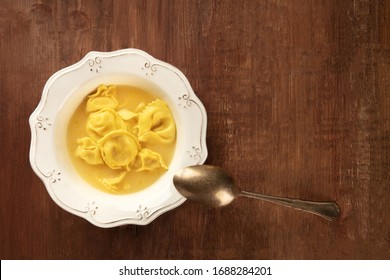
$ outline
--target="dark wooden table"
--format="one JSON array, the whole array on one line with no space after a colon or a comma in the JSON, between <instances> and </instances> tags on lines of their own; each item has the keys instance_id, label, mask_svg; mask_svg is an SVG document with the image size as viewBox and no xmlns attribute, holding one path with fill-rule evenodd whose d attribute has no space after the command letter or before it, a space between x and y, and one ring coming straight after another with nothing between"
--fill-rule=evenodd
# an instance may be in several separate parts
<instances>
[{"instance_id":1,"label":"dark wooden table","mask_svg":"<svg viewBox=\"0 0 390 280\"><path fill-rule=\"evenodd\" d=\"M388 1L319 1L199 1L26 1L2 0L0 4L0 68L1 122L0 215L0 259L390 259L390 6ZM343 213L337 221L330 222L313 215L259 201L241 198L223 209L208 209L190 202L164 214L147 226L126 226L109 229L101 229L80 218L65 212L52 201L42 183L33 172L29 163L30 131L27 120L39 102L44 84L55 71L79 61L90 50L109 51L129 47L141 49L176 66L184 72L208 112L207 142L209 150L207 163L222 166L233 174L238 185L245 189L269 194L315 200L337 200Z\"/></svg>"}]
</instances>

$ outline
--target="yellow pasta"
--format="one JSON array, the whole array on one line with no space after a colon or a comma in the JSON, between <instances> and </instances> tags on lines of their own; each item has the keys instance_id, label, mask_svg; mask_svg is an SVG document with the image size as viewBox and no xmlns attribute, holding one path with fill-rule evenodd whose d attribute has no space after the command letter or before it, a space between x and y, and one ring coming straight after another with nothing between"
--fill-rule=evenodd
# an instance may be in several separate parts
<instances>
[{"instance_id":1,"label":"yellow pasta","mask_svg":"<svg viewBox=\"0 0 390 280\"><path fill-rule=\"evenodd\" d=\"M158 179L167 169L172 158L176 140L176 128L174 120L169 108L165 102L138 88L120 85L100 85L94 92L87 96L84 102L78 107L71 120L68 127L68 144L72 161L82 177L98 188L107 192L120 194L134 192L146 187Z\"/></svg>"},{"instance_id":2,"label":"yellow pasta","mask_svg":"<svg viewBox=\"0 0 390 280\"><path fill-rule=\"evenodd\" d=\"M141 148L137 139L134 135L130 133L126 130L116 130L110 132L98 141L98 145L100 149L102 157L104 161L110 168L115 169L120 169L122 168L129 169L140 149Z\"/></svg>"},{"instance_id":3,"label":"yellow pasta","mask_svg":"<svg viewBox=\"0 0 390 280\"><path fill-rule=\"evenodd\" d=\"M88 137L84 137L77 140L78 146L75 152L75 156L79 157L85 161L86 163L95 165L96 164L104 164L103 159L101 155L100 149L95 141Z\"/></svg>"},{"instance_id":4,"label":"yellow pasta","mask_svg":"<svg viewBox=\"0 0 390 280\"><path fill-rule=\"evenodd\" d=\"M156 100L146 106L146 107L139 115L139 131L138 136L140 141L144 142L157 143L169 143L173 141L175 137L175 130L176 130L174 121L170 111L167 105L161 99L156 99Z\"/></svg>"},{"instance_id":5,"label":"yellow pasta","mask_svg":"<svg viewBox=\"0 0 390 280\"><path fill-rule=\"evenodd\" d=\"M116 192L121 188L120 185L122 183L126 176L127 172L123 171L125 172L122 172L117 176L113 178L106 178L100 179L100 181L107 189L111 191Z\"/></svg>"},{"instance_id":6,"label":"yellow pasta","mask_svg":"<svg viewBox=\"0 0 390 280\"><path fill-rule=\"evenodd\" d=\"M135 171L154 170L152 169L160 168L167 169L167 167L161 155L149 149L143 148L137 155L135 159L135 161L132 167Z\"/></svg>"},{"instance_id":7,"label":"yellow pasta","mask_svg":"<svg viewBox=\"0 0 390 280\"><path fill-rule=\"evenodd\" d=\"M88 99L86 106L86 111L88 112L92 112L97 111L101 109L106 108L116 109L118 106L118 102L116 96L116 87L113 85L110 86L100 85L95 93L91 94L87 97Z\"/></svg>"},{"instance_id":8,"label":"yellow pasta","mask_svg":"<svg viewBox=\"0 0 390 280\"><path fill-rule=\"evenodd\" d=\"M120 115L115 110L108 108L104 108L96 112L90 113L87 120L86 131L90 137L96 140L100 139L102 137L108 133L115 130L119 130L121 129L126 131L127 127L124 121Z\"/></svg>"}]
</instances>

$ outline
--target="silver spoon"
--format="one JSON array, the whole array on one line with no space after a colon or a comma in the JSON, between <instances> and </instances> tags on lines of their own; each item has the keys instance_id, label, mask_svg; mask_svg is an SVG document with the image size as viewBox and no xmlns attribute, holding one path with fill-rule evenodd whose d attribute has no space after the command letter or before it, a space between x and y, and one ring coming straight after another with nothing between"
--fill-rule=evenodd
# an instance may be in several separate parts
<instances>
[{"instance_id":1,"label":"silver spoon","mask_svg":"<svg viewBox=\"0 0 390 280\"><path fill-rule=\"evenodd\" d=\"M181 195L195 202L212 207L220 207L228 205L236 198L240 196L254 198L271 202L318 215L328 220L333 220L340 216L340 212L339 208L335 202L317 202L273 196L259 194L242 190L235 186L233 179L225 170L217 166L205 165L196 165L184 168L175 173L173 180L174 185Z\"/></svg>"}]
</instances>

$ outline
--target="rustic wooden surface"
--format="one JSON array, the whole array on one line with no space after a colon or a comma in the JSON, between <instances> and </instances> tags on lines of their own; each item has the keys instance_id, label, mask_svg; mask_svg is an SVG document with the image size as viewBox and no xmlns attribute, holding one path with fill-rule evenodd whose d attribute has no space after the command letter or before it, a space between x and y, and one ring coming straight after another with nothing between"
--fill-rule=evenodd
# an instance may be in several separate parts
<instances>
[{"instance_id":1,"label":"rustic wooden surface","mask_svg":"<svg viewBox=\"0 0 390 280\"><path fill-rule=\"evenodd\" d=\"M388 1L320 1L264 0L260 1L54 1L2 0L0 4L0 72L1 115L0 222L0 259L390 259L390 6ZM207 209L189 202L174 210L164 214L147 226L126 226L109 229L100 229L58 207L50 198L42 183L31 169L28 158L30 141L28 118L39 102L45 81L56 71L78 61L90 50L109 51L128 47L139 48L160 59L175 65L185 73L208 112L207 140L209 151L207 163L222 166L232 173L242 188L263 193L317 200L337 200L343 213L338 221L330 222L312 215L258 201L243 198L222 209Z\"/></svg>"}]
</instances>

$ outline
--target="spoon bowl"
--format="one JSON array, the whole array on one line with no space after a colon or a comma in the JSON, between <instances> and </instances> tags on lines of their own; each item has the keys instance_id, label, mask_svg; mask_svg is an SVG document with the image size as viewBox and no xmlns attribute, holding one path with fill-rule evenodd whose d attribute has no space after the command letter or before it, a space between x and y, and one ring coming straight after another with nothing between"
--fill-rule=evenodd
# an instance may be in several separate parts
<instances>
[{"instance_id":1,"label":"spoon bowl","mask_svg":"<svg viewBox=\"0 0 390 280\"><path fill-rule=\"evenodd\" d=\"M173 180L174 185L180 194L192 201L211 207L222 207L228 205L236 198L240 196L248 197L267 201L310 213L315 214L328 220L333 220L340 216L340 212L339 208L335 202L320 202L265 195L246 191L240 189L235 185L232 177L223 169L219 167L210 165L196 165L183 168L175 173Z\"/></svg>"},{"instance_id":2,"label":"spoon bowl","mask_svg":"<svg viewBox=\"0 0 390 280\"><path fill-rule=\"evenodd\" d=\"M234 199L240 195L241 190L235 187L234 182L232 177L226 173L226 171L219 167L207 165L196 165L184 168L176 172L173 181L176 188L182 195L192 201L211 207L221 207L230 204Z\"/></svg>"}]
</instances>

